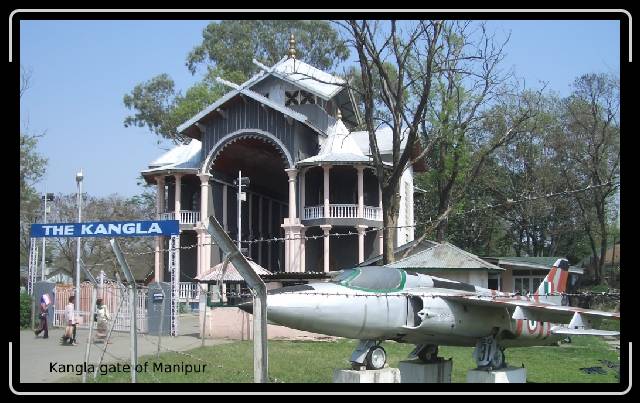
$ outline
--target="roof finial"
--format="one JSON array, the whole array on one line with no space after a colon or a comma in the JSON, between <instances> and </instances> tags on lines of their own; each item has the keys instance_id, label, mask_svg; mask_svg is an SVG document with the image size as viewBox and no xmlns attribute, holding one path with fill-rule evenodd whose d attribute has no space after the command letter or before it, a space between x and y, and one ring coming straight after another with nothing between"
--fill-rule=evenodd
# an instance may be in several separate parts
<instances>
[{"instance_id":1,"label":"roof finial","mask_svg":"<svg viewBox=\"0 0 640 403\"><path fill-rule=\"evenodd\" d=\"M295 59L296 58L295 39L294 35L295 34L291 33L289 41L289 46L288 57L291 58Z\"/></svg>"},{"instance_id":2,"label":"roof finial","mask_svg":"<svg viewBox=\"0 0 640 403\"><path fill-rule=\"evenodd\" d=\"M342 118L342 114L340 108L337 108L336 118L337 120L341 120Z\"/></svg>"}]
</instances>

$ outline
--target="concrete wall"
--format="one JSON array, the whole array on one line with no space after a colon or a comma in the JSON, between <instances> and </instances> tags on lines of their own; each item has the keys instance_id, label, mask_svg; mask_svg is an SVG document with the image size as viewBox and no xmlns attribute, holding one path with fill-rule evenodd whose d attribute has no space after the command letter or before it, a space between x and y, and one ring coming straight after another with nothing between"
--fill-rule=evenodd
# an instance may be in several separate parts
<instances>
[{"instance_id":1,"label":"concrete wall","mask_svg":"<svg viewBox=\"0 0 640 403\"><path fill-rule=\"evenodd\" d=\"M207 307L207 320L205 326L205 337L210 338L219 338L237 340L251 340L253 336L252 329L253 316L235 307L219 307L211 308ZM267 324L267 334L269 339L319 339L334 338L331 336L318 334L302 331L282 326ZM199 323L202 323L203 319L201 312ZM199 333L202 334L202 328Z\"/></svg>"},{"instance_id":2,"label":"concrete wall","mask_svg":"<svg viewBox=\"0 0 640 403\"><path fill-rule=\"evenodd\" d=\"M506 268L506 269L501 275L501 280L500 278L501 286L501 291L508 292L514 292L514 287L513 272L511 268Z\"/></svg>"}]
</instances>

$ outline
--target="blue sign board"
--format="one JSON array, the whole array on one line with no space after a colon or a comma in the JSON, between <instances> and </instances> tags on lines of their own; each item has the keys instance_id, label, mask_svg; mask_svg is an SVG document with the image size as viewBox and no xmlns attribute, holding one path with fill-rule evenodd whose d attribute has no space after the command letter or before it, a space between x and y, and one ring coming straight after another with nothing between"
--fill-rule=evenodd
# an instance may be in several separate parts
<instances>
[{"instance_id":1,"label":"blue sign board","mask_svg":"<svg viewBox=\"0 0 640 403\"><path fill-rule=\"evenodd\" d=\"M31 237L37 238L42 237L129 237L152 236L167 236L179 234L179 220L159 220L157 221L120 221L98 222L68 223L31 224Z\"/></svg>"}]
</instances>

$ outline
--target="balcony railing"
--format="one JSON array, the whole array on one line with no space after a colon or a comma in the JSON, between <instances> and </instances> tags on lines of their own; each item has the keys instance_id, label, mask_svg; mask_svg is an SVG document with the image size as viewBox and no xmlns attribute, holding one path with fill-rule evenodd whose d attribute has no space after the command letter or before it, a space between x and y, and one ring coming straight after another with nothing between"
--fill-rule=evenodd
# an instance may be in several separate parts
<instances>
[{"instance_id":1,"label":"balcony railing","mask_svg":"<svg viewBox=\"0 0 640 403\"><path fill-rule=\"evenodd\" d=\"M179 282L179 296L178 298L180 302L188 302L186 303L194 302L198 302L200 295L200 288L198 283L188 282Z\"/></svg>"},{"instance_id":2,"label":"balcony railing","mask_svg":"<svg viewBox=\"0 0 640 403\"><path fill-rule=\"evenodd\" d=\"M325 218L358 218L358 204L329 204L329 217L325 217L324 205L304 207L304 220L309 220ZM380 207L364 206L363 216L362 218L375 221L382 221L382 210Z\"/></svg>"},{"instance_id":3,"label":"balcony railing","mask_svg":"<svg viewBox=\"0 0 640 403\"><path fill-rule=\"evenodd\" d=\"M195 225L200 219L200 212L198 211L181 210L176 218L176 212L172 212L160 213L160 220L179 220L180 224L184 224Z\"/></svg>"}]
</instances>

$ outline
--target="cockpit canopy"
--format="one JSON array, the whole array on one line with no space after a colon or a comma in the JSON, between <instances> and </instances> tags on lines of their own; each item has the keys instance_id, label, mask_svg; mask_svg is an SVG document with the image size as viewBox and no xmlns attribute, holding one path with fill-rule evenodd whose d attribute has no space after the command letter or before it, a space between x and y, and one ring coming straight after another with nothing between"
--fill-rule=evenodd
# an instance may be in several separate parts
<instances>
[{"instance_id":1,"label":"cockpit canopy","mask_svg":"<svg viewBox=\"0 0 640 403\"><path fill-rule=\"evenodd\" d=\"M350 288L373 292L391 292L403 290L406 280L406 273L402 270L391 268L376 266L366 267L340 270L330 281Z\"/></svg>"}]
</instances>

